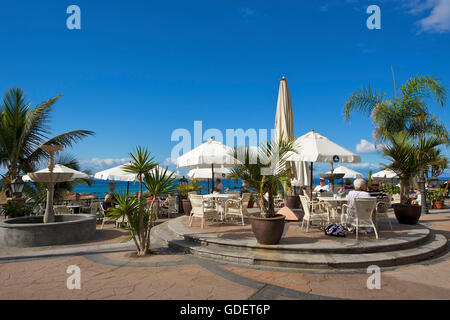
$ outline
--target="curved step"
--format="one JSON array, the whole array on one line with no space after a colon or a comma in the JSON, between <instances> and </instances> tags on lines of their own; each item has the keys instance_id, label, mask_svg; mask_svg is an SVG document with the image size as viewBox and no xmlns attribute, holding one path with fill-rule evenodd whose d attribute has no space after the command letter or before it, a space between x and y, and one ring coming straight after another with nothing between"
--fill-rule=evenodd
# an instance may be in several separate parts
<instances>
[{"instance_id":1,"label":"curved step","mask_svg":"<svg viewBox=\"0 0 450 320\"><path fill-rule=\"evenodd\" d=\"M294 243L283 244L283 238L279 245L262 245L257 243L255 239L250 240L221 238L211 234L205 233L198 233L186 227L183 223L183 217L168 221L168 229L181 238L194 243L197 243L211 247L218 247L222 249L232 248L233 250L252 251L258 250L263 252L267 251L276 254L280 252L305 253L322 253L345 254L354 253L354 254L392 251L412 248L424 243L430 238L431 234L429 229L421 225L411 226L409 231L405 235L387 239L383 239L376 241L365 240L361 241L347 241L303 243L293 244Z\"/></svg>"},{"instance_id":2,"label":"curved step","mask_svg":"<svg viewBox=\"0 0 450 320\"><path fill-rule=\"evenodd\" d=\"M153 229L153 236L165 243L170 247L179 250L201 257L226 262L248 265L254 265L276 267L297 268L320 269L334 269L338 268L343 269L349 268L350 269L365 268L371 265L376 265L380 267L395 266L413 263L432 258L443 252L447 247L447 240L443 235L437 234L433 234L423 243L413 248L380 252L357 254L340 253L336 254L330 253L315 253L282 251L275 253L273 251L250 250L246 251L212 246L207 246L189 241L171 231L165 223Z\"/></svg>"}]
</instances>

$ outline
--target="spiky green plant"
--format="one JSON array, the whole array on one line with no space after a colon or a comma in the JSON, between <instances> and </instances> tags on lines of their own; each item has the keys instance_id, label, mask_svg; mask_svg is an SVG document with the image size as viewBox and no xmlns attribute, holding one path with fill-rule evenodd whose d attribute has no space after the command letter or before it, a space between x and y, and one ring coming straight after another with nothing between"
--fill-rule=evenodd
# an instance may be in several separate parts
<instances>
[{"instance_id":1,"label":"spiky green plant","mask_svg":"<svg viewBox=\"0 0 450 320\"><path fill-rule=\"evenodd\" d=\"M274 192L277 192L290 177L290 168L286 166L286 159L290 151L296 153L293 146L294 139L275 142L268 141L265 145L262 145L257 148L248 146L238 147L234 150L233 156L241 162L241 164L231 168L230 178L246 180L253 189L257 191L259 205L262 217L270 217L275 216L274 199ZM268 197L267 206L264 200L264 195L267 191Z\"/></svg>"}]
</instances>

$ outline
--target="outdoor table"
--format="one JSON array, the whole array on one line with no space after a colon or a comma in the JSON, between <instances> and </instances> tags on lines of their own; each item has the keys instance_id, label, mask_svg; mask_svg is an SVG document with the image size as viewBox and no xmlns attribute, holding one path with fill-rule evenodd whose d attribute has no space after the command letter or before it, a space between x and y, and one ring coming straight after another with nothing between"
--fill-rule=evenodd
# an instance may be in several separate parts
<instances>
[{"instance_id":1,"label":"outdoor table","mask_svg":"<svg viewBox=\"0 0 450 320\"><path fill-rule=\"evenodd\" d=\"M336 218L337 217L339 216L339 212L338 207L343 205L341 204L344 204L348 202L347 197L333 197L327 196L329 197L318 197L317 199L320 201L327 202L330 207L335 214Z\"/></svg>"},{"instance_id":2,"label":"outdoor table","mask_svg":"<svg viewBox=\"0 0 450 320\"><path fill-rule=\"evenodd\" d=\"M222 207L221 210L218 210L220 214L220 220L223 221L224 202L229 199L235 198L236 196L236 194L206 194L208 195L203 195L203 198L209 199L213 199L215 203Z\"/></svg>"}]
</instances>

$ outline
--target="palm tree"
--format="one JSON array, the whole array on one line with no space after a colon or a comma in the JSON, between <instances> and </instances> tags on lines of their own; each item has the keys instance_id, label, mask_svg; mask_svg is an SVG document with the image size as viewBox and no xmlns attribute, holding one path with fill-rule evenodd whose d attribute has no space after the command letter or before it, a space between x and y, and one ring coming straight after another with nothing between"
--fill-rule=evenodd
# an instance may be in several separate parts
<instances>
[{"instance_id":1,"label":"palm tree","mask_svg":"<svg viewBox=\"0 0 450 320\"><path fill-rule=\"evenodd\" d=\"M293 147L293 139L276 142L268 142L264 145L259 146L258 148L246 146L236 148L234 152L234 157L240 161L240 165L231 168L230 178L246 180L253 189L255 189L258 195L258 201L262 217L270 217L275 216L275 212L273 196L275 191L279 190L284 182L288 181L290 176L290 169L286 164L286 159L289 152L296 152ZM264 200L264 195L267 191L268 197L267 206Z\"/></svg>"},{"instance_id":2,"label":"palm tree","mask_svg":"<svg viewBox=\"0 0 450 320\"><path fill-rule=\"evenodd\" d=\"M77 130L66 132L50 138L50 130L49 126L51 113L54 105L62 95L59 95L38 105L33 108L20 88L11 88L5 94L3 98L3 103L0 107L0 165L7 169L4 179L4 186L8 186L10 181L17 177L21 172L30 172L35 171L37 165L42 161L48 159L48 154L38 147L45 144L50 145L62 145L68 148L85 137L95 134L91 131L85 130Z\"/></svg>"},{"instance_id":3,"label":"palm tree","mask_svg":"<svg viewBox=\"0 0 450 320\"><path fill-rule=\"evenodd\" d=\"M388 137L392 144L383 146L383 155L387 157L391 160L391 164L384 167L391 169L399 176L401 183L401 202L406 204L409 200L410 180L422 172L428 167L441 164L441 159L435 157L436 147L442 144L442 140L438 137L426 137L422 138L418 141L415 141L408 132L403 131L389 136ZM426 201L422 193L422 204Z\"/></svg>"},{"instance_id":4,"label":"palm tree","mask_svg":"<svg viewBox=\"0 0 450 320\"><path fill-rule=\"evenodd\" d=\"M150 153L147 148L139 146L135 148L135 153L130 153L131 160L131 164L124 165L124 171L138 175L136 177L139 183L139 191L138 195L139 211L139 236L141 244L145 243L144 238L145 240L144 208L144 204L142 198L143 193L142 191L144 175L157 166L157 162L154 162L154 157L151 157Z\"/></svg>"},{"instance_id":5,"label":"palm tree","mask_svg":"<svg viewBox=\"0 0 450 320\"><path fill-rule=\"evenodd\" d=\"M394 93L392 97L374 90L369 86L354 92L347 100L344 107L344 115L346 120L350 120L351 112L358 111L371 117L374 124L373 139L374 143L390 141L392 147L407 140L398 137L397 133L406 133L410 138L409 143L415 143L420 147L422 142L435 138L441 142L432 149L418 153L422 163L434 163L426 159L429 153L435 153L438 147L443 144L450 144L450 135L444 124L436 117L430 113L426 100L433 97L435 103L442 107L446 105L447 92L440 80L434 77L417 75L411 78L397 90L394 84ZM416 173L421 179L420 187L422 194L422 213L427 213L425 185L425 173L430 167L426 165ZM399 152L404 155L405 149L400 147Z\"/></svg>"}]
</instances>

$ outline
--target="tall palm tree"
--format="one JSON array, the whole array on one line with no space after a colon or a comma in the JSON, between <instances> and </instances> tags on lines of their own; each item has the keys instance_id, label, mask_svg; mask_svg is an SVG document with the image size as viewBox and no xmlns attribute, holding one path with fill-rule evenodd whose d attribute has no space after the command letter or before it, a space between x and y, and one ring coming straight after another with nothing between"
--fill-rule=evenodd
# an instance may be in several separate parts
<instances>
[{"instance_id":1,"label":"tall palm tree","mask_svg":"<svg viewBox=\"0 0 450 320\"><path fill-rule=\"evenodd\" d=\"M144 243L145 235L144 208L144 202L142 201L143 191L142 189L143 185L144 175L157 166L157 163L154 161L154 157L151 157L150 153L146 147L137 146L134 153L129 154L131 158L131 163L124 166L124 171L135 174L139 183L138 204L139 202L139 227L140 237L141 243Z\"/></svg>"},{"instance_id":2,"label":"tall palm tree","mask_svg":"<svg viewBox=\"0 0 450 320\"><path fill-rule=\"evenodd\" d=\"M374 124L373 139L374 143L381 142L390 141L392 147L399 142L397 134L401 132L408 134L411 139L410 143L416 143L419 147L421 142L435 138L442 143L435 146L435 149L428 149L427 152L434 152L442 144L450 144L450 135L444 124L436 117L430 113L426 100L432 98L434 102L442 107L446 105L447 92L441 81L435 77L418 75L411 78L397 90L394 84L394 95L390 96L372 89L369 85L353 93L347 100L344 106L344 115L346 120L350 120L351 112L358 111L371 117ZM420 187L422 195L422 213L427 213L426 200L425 179L425 173L429 167L424 167L415 174L420 177L421 182ZM422 152L418 153L419 157L426 157L427 153ZM427 163L425 158L421 162ZM394 136L395 141L391 140Z\"/></svg>"},{"instance_id":3,"label":"tall palm tree","mask_svg":"<svg viewBox=\"0 0 450 320\"><path fill-rule=\"evenodd\" d=\"M3 102L0 108L0 165L7 169L4 186L6 185L21 173L35 171L37 164L44 160L48 159L48 154L38 147L42 145L60 145L68 147L86 137L95 134L91 131L85 130L76 130L63 133L53 137L49 137L50 133L50 116L54 105L62 95L59 95L38 105L33 108L20 88L11 88L5 94L3 98Z\"/></svg>"},{"instance_id":4,"label":"tall palm tree","mask_svg":"<svg viewBox=\"0 0 450 320\"><path fill-rule=\"evenodd\" d=\"M230 178L246 180L253 189L255 189L258 195L258 201L262 217L271 217L275 215L274 201L273 196L275 191L280 189L283 183L289 180L290 174L290 169L286 164L286 159L289 152L296 152L293 147L294 139L275 142L268 141L265 145L258 146L258 148L246 146L236 148L234 152L234 157L239 160L241 164L231 168ZM264 195L267 191L268 197L267 206L264 200Z\"/></svg>"}]
</instances>

